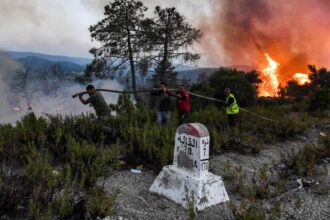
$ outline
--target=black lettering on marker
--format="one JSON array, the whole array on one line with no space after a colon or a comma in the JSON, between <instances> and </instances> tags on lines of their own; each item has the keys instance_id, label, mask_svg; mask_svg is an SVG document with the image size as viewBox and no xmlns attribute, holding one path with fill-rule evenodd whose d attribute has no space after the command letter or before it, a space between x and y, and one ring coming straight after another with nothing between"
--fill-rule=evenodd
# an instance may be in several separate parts
<instances>
[{"instance_id":1,"label":"black lettering on marker","mask_svg":"<svg viewBox=\"0 0 330 220\"><path fill-rule=\"evenodd\" d=\"M194 167L197 168L198 168L197 163L197 161L194 161Z\"/></svg>"},{"instance_id":2,"label":"black lettering on marker","mask_svg":"<svg viewBox=\"0 0 330 220\"><path fill-rule=\"evenodd\" d=\"M189 146L188 151L188 155L192 155L192 150Z\"/></svg>"}]
</instances>

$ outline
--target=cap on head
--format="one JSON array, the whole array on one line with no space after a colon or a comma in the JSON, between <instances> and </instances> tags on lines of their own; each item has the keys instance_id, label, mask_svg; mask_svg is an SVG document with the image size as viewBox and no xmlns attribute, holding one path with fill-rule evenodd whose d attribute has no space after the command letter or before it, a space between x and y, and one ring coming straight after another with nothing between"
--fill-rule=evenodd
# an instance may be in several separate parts
<instances>
[{"instance_id":1,"label":"cap on head","mask_svg":"<svg viewBox=\"0 0 330 220\"><path fill-rule=\"evenodd\" d=\"M230 89L229 88L225 88L224 91L224 93L230 93Z\"/></svg>"},{"instance_id":2,"label":"cap on head","mask_svg":"<svg viewBox=\"0 0 330 220\"><path fill-rule=\"evenodd\" d=\"M161 82L160 84L162 87L162 85L166 87L167 87L167 83L165 82Z\"/></svg>"},{"instance_id":3,"label":"cap on head","mask_svg":"<svg viewBox=\"0 0 330 220\"><path fill-rule=\"evenodd\" d=\"M89 84L86 88L87 92L89 90L95 89L95 87L94 86L90 84L90 86Z\"/></svg>"}]
</instances>

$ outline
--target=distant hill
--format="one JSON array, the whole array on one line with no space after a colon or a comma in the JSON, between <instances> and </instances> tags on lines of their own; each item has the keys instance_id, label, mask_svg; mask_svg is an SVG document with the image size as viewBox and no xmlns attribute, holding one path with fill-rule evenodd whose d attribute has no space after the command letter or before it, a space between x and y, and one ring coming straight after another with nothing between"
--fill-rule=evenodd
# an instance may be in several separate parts
<instances>
[{"instance_id":1,"label":"distant hill","mask_svg":"<svg viewBox=\"0 0 330 220\"><path fill-rule=\"evenodd\" d=\"M86 65L90 63L92 59L85 58L54 55L42 54L43 53L28 52L9 51L5 52L0 52L5 54L13 59L16 59L19 63L23 64L29 60L35 70L41 67L46 66L50 66L58 63L66 74L70 75L74 75L76 73L83 72ZM184 81L188 82L191 84L198 83L199 76L209 76L215 72L219 68L199 68L195 66L181 65L175 65L175 69L178 73L178 79ZM223 66L229 68L236 69L240 71L248 72L256 68L246 65L235 65L231 66ZM150 71L152 72L156 67L150 67ZM141 79L138 80L142 83L146 83ZM149 77L153 75L154 73L150 73Z\"/></svg>"},{"instance_id":2,"label":"distant hill","mask_svg":"<svg viewBox=\"0 0 330 220\"><path fill-rule=\"evenodd\" d=\"M235 69L239 71L248 72L254 71L252 70L257 70L258 68L253 66L245 65L233 65L231 66L227 66L224 68Z\"/></svg>"},{"instance_id":3,"label":"distant hill","mask_svg":"<svg viewBox=\"0 0 330 220\"><path fill-rule=\"evenodd\" d=\"M45 67L49 67L56 64L60 64L59 65L64 72L65 73L68 75L74 75L76 74L84 71L84 67L80 65L74 64L76 63L66 62L55 62L44 59L39 58L34 56L27 56L27 57L15 59L23 65L26 63L30 63L32 67L32 69L37 71L39 69Z\"/></svg>"},{"instance_id":4,"label":"distant hill","mask_svg":"<svg viewBox=\"0 0 330 220\"><path fill-rule=\"evenodd\" d=\"M192 69L188 70L178 71L178 75L177 76L179 80L188 80L189 82L189 84L193 84L198 83L199 76L202 74L210 75L214 73L219 68L198 68L196 69Z\"/></svg>"},{"instance_id":5,"label":"distant hill","mask_svg":"<svg viewBox=\"0 0 330 220\"><path fill-rule=\"evenodd\" d=\"M7 51L5 52L1 52L4 53L8 56L14 59L18 59L28 57L34 57L54 62L67 62L75 64L82 66L84 66L90 63L92 59L76 57L72 57L56 55L51 55L39 53L31 52L23 52L11 51Z\"/></svg>"},{"instance_id":6,"label":"distant hill","mask_svg":"<svg viewBox=\"0 0 330 220\"><path fill-rule=\"evenodd\" d=\"M221 67L217 68L199 68L189 69L178 71L178 79L184 81L189 81L189 84L194 84L199 82L199 78L205 76L207 77L211 75ZM249 72L256 69L256 68L251 66L245 65L234 65L232 66L223 66L224 68L235 69L239 71L248 72Z\"/></svg>"}]
</instances>

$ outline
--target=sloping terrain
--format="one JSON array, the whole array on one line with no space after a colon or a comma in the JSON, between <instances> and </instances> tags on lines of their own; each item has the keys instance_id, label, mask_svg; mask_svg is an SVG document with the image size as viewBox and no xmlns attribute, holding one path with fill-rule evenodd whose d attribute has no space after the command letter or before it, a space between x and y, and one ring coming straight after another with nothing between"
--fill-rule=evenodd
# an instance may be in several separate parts
<instances>
[{"instance_id":1,"label":"sloping terrain","mask_svg":"<svg viewBox=\"0 0 330 220\"><path fill-rule=\"evenodd\" d=\"M46 67L48 68L52 66L53 65L59 65L59 66L63 72L70 75L71 74L79 73L84 71L84 67L76 64L75 63L65 62L55 62L47 60L32 56L30 56L26 57L17 59L18 62L24 66L24 64L29 63L34 71L38 71L41 68Z\"/></svg>"},{"instance_id":2,"label":"sloping terrain","mask_svg":"<svg viewBox=\"0 0 330 220\"><path fill-rule=\"evenodd\" d=\"M82 66L84 66L90 63L92 59L76 57L61 56L57 55L41 54L43 53L28 52L8 51L9 52L4 52L5 54L14 59L18 59L27 57L31 57L31 56L46 60L48 60L54 62L68 62L76 64Z\"/></svg>"}]
</instances>

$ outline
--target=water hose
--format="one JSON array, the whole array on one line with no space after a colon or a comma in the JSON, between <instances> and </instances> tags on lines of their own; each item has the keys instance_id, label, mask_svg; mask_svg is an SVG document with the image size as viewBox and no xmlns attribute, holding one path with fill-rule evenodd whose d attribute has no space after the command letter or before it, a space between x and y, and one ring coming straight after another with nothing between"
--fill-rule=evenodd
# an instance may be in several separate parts
<instances>
[{"instance_id":1,"label":"water hose","mask_svg":"<svg viewBox=\"0 0 330 220\"><path fill-rule=\"evenodd\" d=\"M149 93L155 90L150 89L145 90L129 91L124 91L105 89L96 89L96 91L105 92L117 93L121 94L125 94L144 93ZM224 104L225 104L225 101L209 97L205 96L190 92L187 92L192 96L193 96L204 99L217 102ZM275 121L266 117L258 115L243 108L239 107L240 110L249 114L260 119L262 119L269 122L273 122L274 123ZM72 98L76 98L80 94L87 94L87 92L80 92L82 93L77 93L73 95L72 94ZM170 91L176 91L176 89L167 89Z\"/></svg>"}]
</instances>

